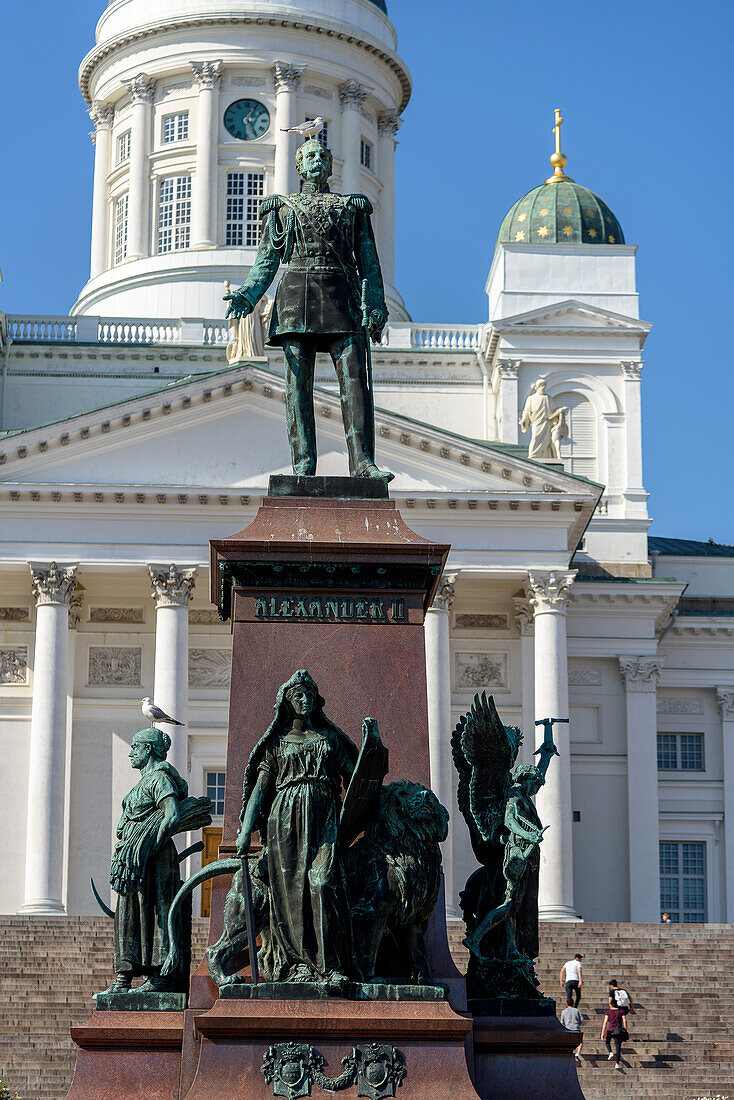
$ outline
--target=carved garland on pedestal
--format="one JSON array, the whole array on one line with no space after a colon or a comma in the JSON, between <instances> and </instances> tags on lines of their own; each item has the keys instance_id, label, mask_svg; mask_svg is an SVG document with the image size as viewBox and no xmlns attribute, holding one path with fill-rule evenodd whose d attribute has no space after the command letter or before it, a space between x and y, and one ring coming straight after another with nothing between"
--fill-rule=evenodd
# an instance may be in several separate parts
<instances>
[{"instance_id":1,"label":"carved garland on pedestal","mask_svg":"<svg viewBox=\"0 0 734 1100\"><path fill-rule=\"evenodd\" d=\"M343 1072L335 1077L328 1077L322 1071L326 1059L309 1044L292 1042L271 1045L263 1056L261 1071L267 1082L273 1084L273 1095L285 1097L292 1100L311 1095L312 1085L317 1084L322 1091L337 1092L357 1085L357 1097L367 1097L376 1100L395 1096L397 1087L401 1086L406 1074L405 1061L401 1052L387 1044L374 1043L356 1045L350 1054L341 1059Z\"/></svg>"}]
</instances>

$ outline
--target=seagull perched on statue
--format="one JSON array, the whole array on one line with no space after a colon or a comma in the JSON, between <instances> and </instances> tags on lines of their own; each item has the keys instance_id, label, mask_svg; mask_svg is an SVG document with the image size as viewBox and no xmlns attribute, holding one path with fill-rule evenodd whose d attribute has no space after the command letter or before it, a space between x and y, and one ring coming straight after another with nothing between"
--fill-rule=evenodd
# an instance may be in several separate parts
<instances>
[{"instance_id":1,"label":"seagull perched on statue","mask_svg":"<svg viewBox=\"0 0 734 1100\"><path fill-rule=\"evenodd\" d=\"M321 116L315 118L289 128L281 128L281 132L297 133L305 139L316 137L323 129L325 121Z\"/></svg>"},{"instance_id":2,"label":"seagull perched on statue","mask_svg":"<svg viewBox=\"0 0 734 1100\"><path fill-rule=\"evenodd\" d=\"M181 726L184 724L171 717L164 711L153 703L153 702L148 696L141 700L141 708L143 716L151 722L153 726L158 722L171 724Z\"/></svg>"}]
</instances>

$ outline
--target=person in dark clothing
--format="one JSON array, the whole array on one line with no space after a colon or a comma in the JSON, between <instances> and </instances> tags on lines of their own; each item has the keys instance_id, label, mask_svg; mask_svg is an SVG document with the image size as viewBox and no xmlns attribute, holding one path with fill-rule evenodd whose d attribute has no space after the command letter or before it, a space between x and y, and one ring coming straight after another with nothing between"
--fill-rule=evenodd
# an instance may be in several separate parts
<instances>
[{"instance_id":1,"label":"person in dark clothing","mask_svg":"<svg viewBox=\"0 0 734 1100\"><path fill-rule=\"evenodd\" d=\"M622 1072L622 1044L629 1039L629 1035L626 1024L626 1013L623 1009L610 1007L606 1010L600 1038L605 1041L608 1052L608 1060L615 1059L615 1069ZM614 1044L614 1050L611 1049Z\"/></svg>"}]
</instances>

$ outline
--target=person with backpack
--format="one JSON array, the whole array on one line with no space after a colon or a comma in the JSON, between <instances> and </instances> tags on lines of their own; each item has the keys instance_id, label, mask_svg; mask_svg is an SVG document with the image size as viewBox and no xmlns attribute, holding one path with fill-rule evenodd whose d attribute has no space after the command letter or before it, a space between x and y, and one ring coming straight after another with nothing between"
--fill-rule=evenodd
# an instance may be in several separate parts
<instances>
[{"instance_id":1,"label":"person with backpack","mask_svg":"<svg viewBox=\"0 0 734 1100\"><path fill-rule=\"evenodd\" d=\"M627 1012L634 1014L635 1011L630 994L625 988L619 986L615 979L609 980L609 1006L612 1008L621 1008Z\"/></svg>"},{"instance_id":2,"label":"person with backpack","mask_svg":"<svg viewBox=\"0 0 734 1100\"><path fill-rule=\"evenodd\" d=\"M608 1052L608 1060L615 1059L615 1069L621 1072L623 1071L622 1058L622 1044L630 1039L626 1024L626 1013L624 1009L611 1007L606 1010L601 1032L601 1039L605 1042ZM615 1046L612 1051L612 1042Z\"/></svg>"}]
</instances>

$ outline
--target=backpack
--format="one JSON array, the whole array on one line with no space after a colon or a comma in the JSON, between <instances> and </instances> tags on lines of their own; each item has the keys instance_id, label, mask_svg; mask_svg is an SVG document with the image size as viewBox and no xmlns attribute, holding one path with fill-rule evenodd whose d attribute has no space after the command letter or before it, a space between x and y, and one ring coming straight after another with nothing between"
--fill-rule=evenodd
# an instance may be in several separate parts
<instances>
[{"instance_id":1,"label":"backpack","mask_svg":"<svg viewBox=\"0 0 734 1100\"><path fill-rule=\"evenodd\" d=\"M614 992L614 998L617 1008L629 1008L631 1004L628 992L622 988L617 988Z\"/></svg>"}]
</instances>

